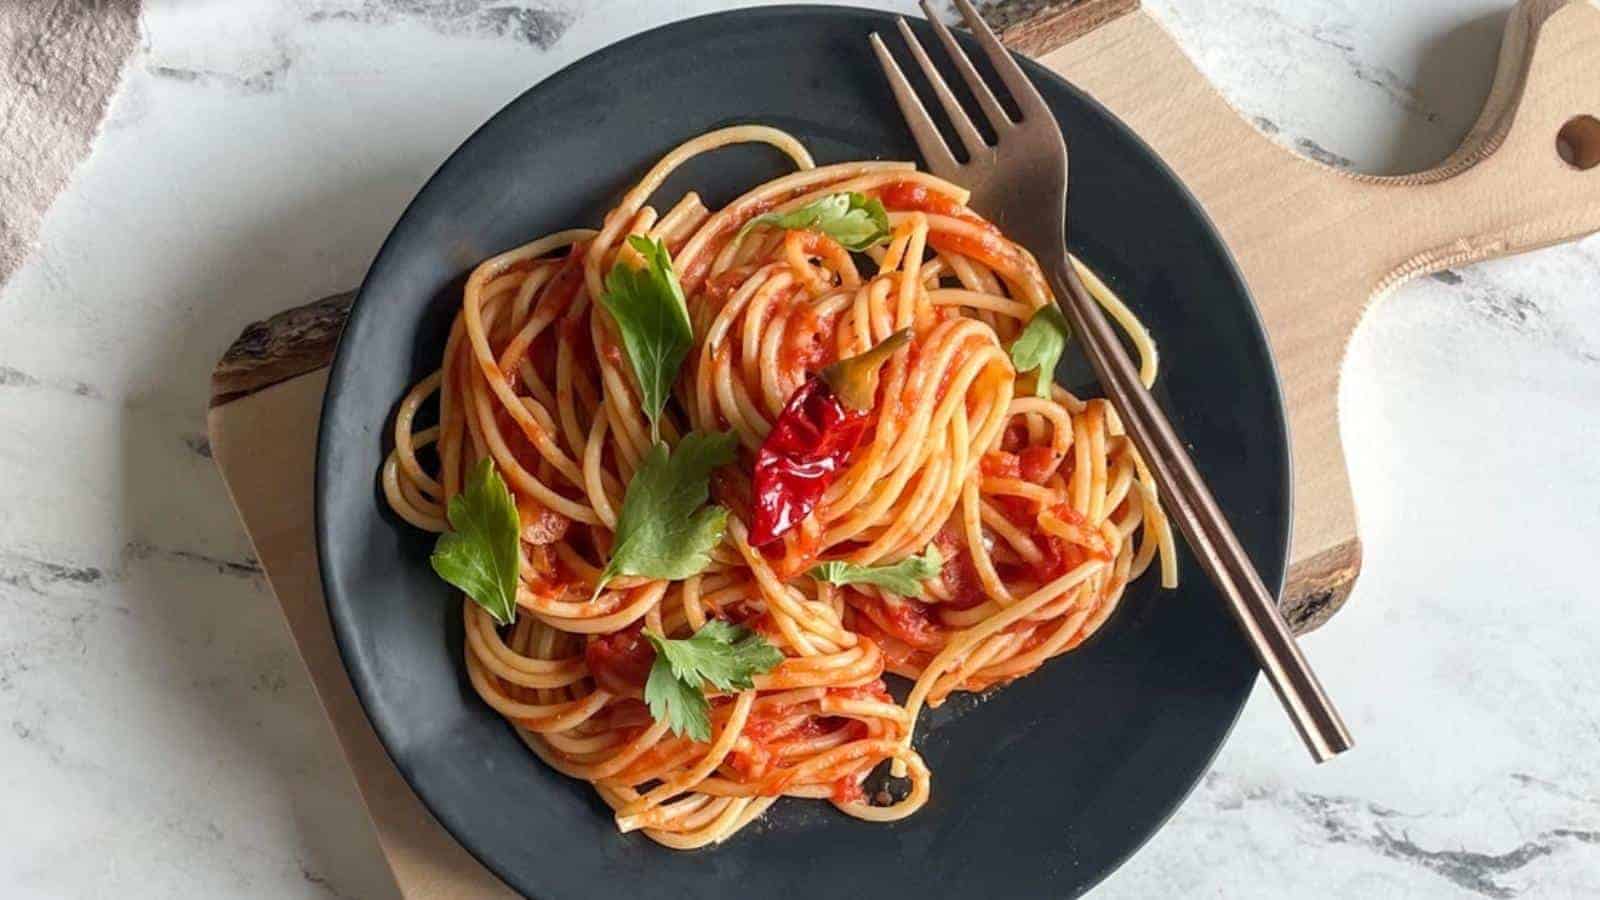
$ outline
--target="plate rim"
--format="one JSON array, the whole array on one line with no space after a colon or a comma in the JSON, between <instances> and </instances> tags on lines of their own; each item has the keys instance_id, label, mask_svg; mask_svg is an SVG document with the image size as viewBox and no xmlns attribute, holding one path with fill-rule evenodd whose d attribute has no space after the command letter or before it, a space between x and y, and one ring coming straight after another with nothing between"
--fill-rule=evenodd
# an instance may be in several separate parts
<instances>
[{"instance_id":1,"label":"plate rim","mask_svg":"<svg viewBox=\"0 0 1600 900\"><path fill-rule=\"evenodd\" d=\"M381 718L373 715L372 687L354 674L350 645L358 639L348 605L335 601L337 583L323 548L334 542L329 533L325 465L336 439L325 429L340 381L355 363L346 351L345 335L377 302L367 302L370 276L397 237L398 226L475 140L532 93L575 76L579 69L622 53L635 44L678 30L703 32L720 22L847 14L890 24L897 14L887 10L830 3L785 3L720 10L670 21L628 35L574 59L528 85L467 134L423 182L393 222L362 277L329 363L327 384L319 406L313 484L313 525L319 580L340 660L367 723L374 731L386 757L402 776L409 790L455 843L513 892L531 897L508 866L472 846L461 836L468 824L417 785L412 763L393 749L397 738ZM1064 76L1013 50L1013 56L1031 77L1044 77L1058 83L1139 148L1177 191L1215 243L1240 294L1247 300L1248 320L1263 349L1270 378L1265 385L1274 419L1267 427L1284 451L1285 463L1280 487L1284 501L1281 547L1282 571L1267 586L1281 597L1291 563L1295 503L1293 444L1280 370L1260 308L1231 247L1194 193L1156 150L1116 114ZM1082 889L1090 892L1128 862L1162 830L1198 787L1235 730L1260 672L1244 687L1224 729L1194 778L1147 832ZM912 24L925 20L911 15ZM393 869L385 850L385 864Z\"/></svg>"}]
</instances>

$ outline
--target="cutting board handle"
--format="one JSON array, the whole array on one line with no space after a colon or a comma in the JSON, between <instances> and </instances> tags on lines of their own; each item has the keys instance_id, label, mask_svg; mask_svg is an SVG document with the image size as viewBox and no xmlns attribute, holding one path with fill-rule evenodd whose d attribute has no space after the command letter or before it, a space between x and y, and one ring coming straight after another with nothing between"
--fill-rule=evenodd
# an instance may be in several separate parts
<instances>
[{"instance_id":1,"label":"cutting board handle","mask_svg":"<svg viewBox=\"0 0 1600 900\"><path fill-rule=\"evenodd\" d=\"M1496 76L1483 111L1461 147L1435 169L1398 177L1343 175L1365 183L1364 199L1371 203L1373 215L1390 226L1372 230L1363 259L1376 294L1414 276L1491 257L1515 254L1600 231L1600 4L1592 0L1524 0L1513 9L1503 40Z\"/></svg>"},{"instance_id":2,"label":"cutting board handle","mask_svg":"<svg viewBox=\"0 0 1600 900\"><path fill-rule=\"evenodd\" d=\"M1041 59L1119 114L1175 170L1201 202L1232 251L1265 323L1284 391L1294 462L1294 526L1287 598L1295 598L1301 628L1313 627L1343 605L1361 565L1356 514L1339 436L1337 394L1345 347L1372 300L1408 278L1492 257L1510 255L1600 231L1600 165L1584 170L1557 153L1557 137L1565 129L1571 158L1584 165L1600 158L1600 0L1523 0L1511 12L1491 93L1478 120L1456 152L1429 171L1400 176L1372 176L1335 168L1298 154L1264 133L1214 89L1160 24L1140 10L1125 15ZM1568 124L1585 115L1597 117L1592 127ZM1129 60L1139 60L1139 78L1129 78Z\"/></svg>"}]
</instances>

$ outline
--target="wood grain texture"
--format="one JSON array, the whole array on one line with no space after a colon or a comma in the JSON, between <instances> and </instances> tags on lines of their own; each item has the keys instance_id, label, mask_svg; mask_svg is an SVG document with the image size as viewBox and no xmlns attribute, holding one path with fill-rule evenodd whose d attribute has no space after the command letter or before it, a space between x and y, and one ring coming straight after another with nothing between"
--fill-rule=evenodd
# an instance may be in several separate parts
<instances>
[{"instance_id":1,"label":"wood grain texture","mask_svg":"<svg viewBox=\"0 0 1600 900\"><path fill-rule=\"evenodd\" d=\"M294 377L329 365L356 293L352 291L325 298L248 325L222 356L212 373L210 405L214 407L243 397Z\"/></svg>"},{"instance_id":2,"label":"wood grain texture","mask_svg":"<svg viewBox=\"0 0 1600 900\"><path fill-rule=\"evenodd\" d=\"M1061 46L1120 16L1138 9L1140 0L1074 0L1065 3L1058 0L1000 0L982 5L981 12L985 20L1010 48L1032 56L1041 55Z\"/></svg>"},{"instance_id":3,"label":"wood grain texture","mask_svg":"<svg viewBox=\"0 0 1600 900\"><path fill-rule=\"evenodd\" d=\"M450 898L508 898L515 895L478 863L433 819L396 769L371 726L347 676L333 635L317 566L317 547L310 527L315 459L315 433L328 372L319 369L272 385L210 410L208 424L214 457L289 626L318 695L352 771L398 886L407 897ZM291 439L263 441L261 435L281 435Z\"/></svg>"}]
</instances>

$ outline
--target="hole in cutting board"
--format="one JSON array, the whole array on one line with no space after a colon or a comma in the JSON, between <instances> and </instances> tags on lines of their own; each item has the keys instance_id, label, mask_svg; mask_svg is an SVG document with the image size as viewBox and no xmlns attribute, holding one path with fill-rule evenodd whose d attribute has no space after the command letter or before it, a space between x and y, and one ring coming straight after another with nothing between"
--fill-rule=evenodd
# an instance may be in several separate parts
<instances>
[{"instance_id":1,"label":"hole in cutting board","mask_svg":"<svg viewBox=\"0 0 1600 900\"><path fill-rule=\"evenodd\" d=\"M1600 164L1600 119L1590 115L1578 115L1567 121L1558 132L1556 146L1558 154L1566 163L1580 170L1589 170Z\"/></svg>"}]
</instances>

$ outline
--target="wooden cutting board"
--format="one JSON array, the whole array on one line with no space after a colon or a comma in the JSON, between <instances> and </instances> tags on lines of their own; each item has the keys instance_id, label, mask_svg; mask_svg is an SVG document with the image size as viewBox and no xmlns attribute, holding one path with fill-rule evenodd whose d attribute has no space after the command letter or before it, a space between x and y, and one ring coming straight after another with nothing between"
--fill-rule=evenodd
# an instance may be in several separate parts
<instances>
[{"instance_id":1,"label":"wooden cutting board","mask_svg":"<svg viewBox=\"0 0 1600 900\"><path fill-rule=\"evenodd\" d=\"M1461 148L1434 169L1408 176L1372 177L1332 168L1279 147L1233 110L1135 0L1001 0L985 13L1011 46L1035 56L1110 108L1158 152L1200 200L1235 255L1264 318L1285 391L1293 446L1295 517L1288 585L1280 602L1300 633L1322 624L1344 604L1360 568L1361 550L1337 423L1337 386L1346 342L1371 299L1416 275L1573 239L1600 230L1600 7L1594 0L1522 0L1511 14L1490 98ZM318 576L311 524L314 439L327 368L352 295L345 294L293 309L247 328L214 370L209 427L213 451L361 789L399 886L410 897L496 896L509 893L431 819L393 767L361 711L334 646Z\"/></svg>"}]
</instances>

